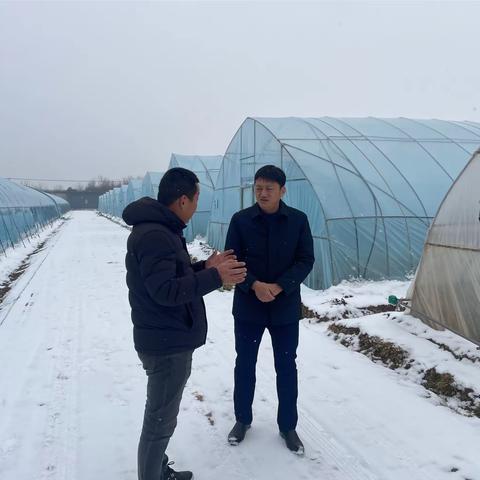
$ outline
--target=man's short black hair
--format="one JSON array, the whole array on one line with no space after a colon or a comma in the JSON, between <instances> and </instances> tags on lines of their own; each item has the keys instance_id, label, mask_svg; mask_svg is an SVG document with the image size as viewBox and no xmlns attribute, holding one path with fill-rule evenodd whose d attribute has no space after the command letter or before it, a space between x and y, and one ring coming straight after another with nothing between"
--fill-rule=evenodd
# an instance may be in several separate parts
<instances>
[{"instance_id":1,"label":"man's short black hair","mask_svg":"<svg viewBox=\"0 0 480 480\"><path fill-rule=\"evenodd\" d=\"M286 184L286 176L283 170L276 166L272 165L267 165L260 168L256 173L254 179L255 181L260 178L263 179L273 181L277 183L282 187Z\"/></svg>"},{"instance_id":2,"label":"man's short black hair","mask_svg":"<svg viewBox=\"0 0 480 480\"><path fill-rule=\"evenodd\" d=\"M159 186L157 199L163 205L168 206L183 195L185 195L192 201L197 191L199 180L195 173L187 169L179 167L175 167L166 171L161 180Z\"/></svg>"}]
</instances>

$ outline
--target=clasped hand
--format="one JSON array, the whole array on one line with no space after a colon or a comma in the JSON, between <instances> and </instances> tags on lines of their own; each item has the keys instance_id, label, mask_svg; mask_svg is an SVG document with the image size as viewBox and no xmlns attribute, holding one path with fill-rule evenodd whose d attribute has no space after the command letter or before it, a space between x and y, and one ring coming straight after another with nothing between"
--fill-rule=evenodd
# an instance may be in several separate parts
<instances>
[{"instance_id":1,"label":"clasped hand","mask_svg":"<svg viewBox=\"0 0 480 480\"><path fill-rule=\"evenodd\" d=\"M283 291L282 287L275 283L270 283L255 281L252 286L252 287L258 299L262 302L267 303L275 300L276 296Z\"/></svg>"}]
</instances>

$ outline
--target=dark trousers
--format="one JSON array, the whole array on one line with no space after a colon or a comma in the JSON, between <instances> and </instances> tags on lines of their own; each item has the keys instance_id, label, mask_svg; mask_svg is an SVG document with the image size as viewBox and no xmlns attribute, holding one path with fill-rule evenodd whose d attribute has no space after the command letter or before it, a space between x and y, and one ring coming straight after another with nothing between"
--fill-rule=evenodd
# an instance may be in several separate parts
<instances>
[{"instance_id":1,"label":"dark trousers","mask_svg":"<svg viewBox=\"0 0 480 480\"><path fill-rule=\"evenodd\" d=\"M163 474L169 459L165 453L168 444L177 424L177 417L184 388L191 371L192 351L168 355L156 356L139 353L139 357L147 374L147 395L142 432L140 438L138 449L138 480L163 480Z\"/></svg>"},{"instance_id":2,"label":"dark trousers","mask_svg":"<svg viewBox=\"0 0 480 480\"><path fill-rule=\"evenodd\" d=\"M249 426L253 420L252 409L256 379L256 365L259 347L265 329L267 328L271 336L276 374L276 381L278 400L278 406L277 421L280 431L285 432L296 428L298 418L297 405L298 387L296 361L296 350L298 345L299 329L299 323L295 322L290 324L278 326L257 325L252 323L242 322L235 318L235 346L237 354L234 375L234 404L236 420Z\"/></svg>"}]
</instances>

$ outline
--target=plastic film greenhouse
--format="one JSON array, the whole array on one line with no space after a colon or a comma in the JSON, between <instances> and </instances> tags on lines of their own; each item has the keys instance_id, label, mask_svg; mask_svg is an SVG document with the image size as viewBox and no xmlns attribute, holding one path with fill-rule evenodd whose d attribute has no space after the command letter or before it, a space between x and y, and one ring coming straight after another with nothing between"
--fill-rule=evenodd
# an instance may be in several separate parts
<instances>
[{"instance_id":1,"label":"plastic film greenhouse","mask_svg":"<svg viewBox=\"0 0 480 480\"><path fill-rule=\"evenodd\" d=\"M273 164L282 168L287 176L285 202L307 213L314 238L316 264L306 283L312 288L326 288L352 276L375 280L403 278L415 270L422 251L427 231L441 201L451 185L480 144L480 124L459 121L365 118L247 118L233 138L224 156L217 182L208 234L210 245L223 249L228 224L234 212L253 204L253 180L255 171L262 165Z\"/></svg>"},{"instance_id":2,"label":"plastic film greenhouse","mask_svg":"<svg viewBox=\"0 0 480 480\"><path fill-rule=\"evenodd\" d=\"M5 254L7 247L13 247L18 243L37 233L43 227L50 222L58 218L64 213L70 209L69 203L59 197L41 192L31 188L19 185L6 179L0 178L0 249Z\"/></svg>"},{"instance_id":3,"label":"plastic film greenhouse","mask_svg":"<svg viewBox=\"0 0 480 480\"><path fill-rule=\"evenodd\" d=\"M140 198L141 198L142 194L142 179L131 179L129 182L127 187L126 204L127 205Z\"/></svg>"},{"instance_id":4,"label":"plastic film greenhouse","mask_svg":"<svg viewBox=\"0 0 480 480\"><path fill-rule=\"evenodd\" d=\"M169 168L178 167L182 167L191 170L197 175L200 185L200 193L197 210L184 231L185 238L190 242L198 235L205 236L207 231L208 222L210 217L213 200L214 190L223 156L209 156L187 155L172 154L169 166Z\"/></svg>"},{"instance_id":5,"label":"plastic film greenhouse","mask_svg":"<svg viewBox=\"0 0 480 480\"><path fill-rule=\"evenodd\" d=\"M473 157L446 196L431 226L414 283L411 301L411 313L420 318L426 323L435 328L445 327L471 340L480 345L480 197L479 189L480 181L480 150Z\"/></svg>"},{"instance_id":6,"label":"plastic film greenhouse","mask_svg":"<svg viewBox=\"0 0 480 480\"><path fill-rule=\"evenodd\" d=\"M164 172L150 172L152 171L146 173L143 179L142 186L142 197L148 196L157 200L158 188L160 181L163 176Z\"/></svg>"}]
</instances>

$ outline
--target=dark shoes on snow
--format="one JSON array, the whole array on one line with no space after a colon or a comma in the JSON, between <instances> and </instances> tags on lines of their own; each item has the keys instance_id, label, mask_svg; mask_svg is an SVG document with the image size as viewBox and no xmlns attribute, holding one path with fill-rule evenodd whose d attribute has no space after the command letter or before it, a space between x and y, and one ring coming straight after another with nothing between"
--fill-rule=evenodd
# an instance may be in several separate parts
<instances>
[{"instance_id":1,"label":"dark shoes on snow","mask_svg":"<svg viewBox=\"0 0 480 480\"><path fill-rule=\"evenodd\" d=\"M284 432L280 431L280 435L285 441L287 448L291 451L298 455L304 455L304 446L298 435L295 429ZM237 445L244 440L246 433L250 426L237 421L228 436L228 442L232 445Z\"/></svg>"},{"instance_id":2,"label":"dark shoes on snow","mask_svg":"<svg viewBox=\"0 0 480 480\"><path fill-rule=\"evenodd\" d=\"M173 461L168 463L165 470L162 478L166 480L191 480L195 477L193 477L193 473L190 471L177 471L173 470L170 466L174 463Z\"/></svg>"},{"instance_id":3,"label":"dark shoes on snow","mask_svg":"<svg viewBox=\"0 0 480 480\"><path fill-rule=\"evenodd\" d=\"M287 448L293 452L298 455L304 455L304 446L302 442L298 436L295 430L289 430L291 431L284 432L280 431L280 435L285 441Z\"/></svg>"},{"instance_id":4,"label":"dark shoes on snow","mask_svg":"<svg viewBox=\"0 0 480 480\"><path fill-rule=\"evenodd\" d=\"M234 426L230 432L228 436L228 442L232 445L238 445L245 437L246 432L250 427L250 425L246 425L242 423L237 421Z\"/></svg>"}]
</instances>

